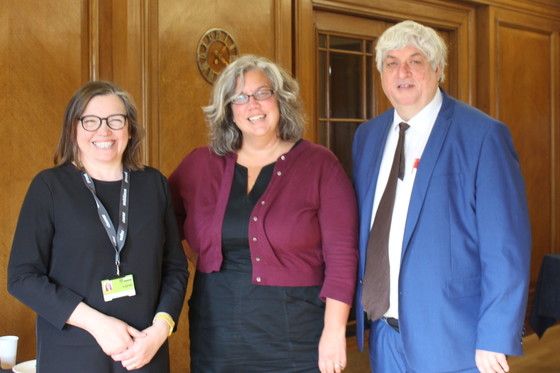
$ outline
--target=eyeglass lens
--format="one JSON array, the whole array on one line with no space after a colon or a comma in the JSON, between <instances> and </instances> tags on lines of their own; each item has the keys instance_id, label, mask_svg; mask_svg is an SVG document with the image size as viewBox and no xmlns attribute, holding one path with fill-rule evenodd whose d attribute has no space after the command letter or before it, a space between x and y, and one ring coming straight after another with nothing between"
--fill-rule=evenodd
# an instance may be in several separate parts
<instances>
[{"instance_id":1,"label":"eyeglass lens","mask_svg":"<svg viewBox=\"0 0 560 373\"><path fill-rule=\"evenodd\" d=\"M83 128L87 131L96 131L101 125L104 119L110 129L117 130L124 128L126 121L126 116L121 114L114 114L104 118L93 115L84 116L80 118L81 123Z\"/></svg>"},{"instance_id":2,"label":"eyeglass lens","mask_svg":"<svg viewBox=\"0 0 560 373\"><path fill-rule=\"evenodd\" d=\"M251 95L247 94L242 94L236 97L231 101L232 103L237 105L249 103L250 97L254 97L256 101L260 101L265 100L271 97L274 92L273 90L261 90Z\"/></svg>"}]
</instances>

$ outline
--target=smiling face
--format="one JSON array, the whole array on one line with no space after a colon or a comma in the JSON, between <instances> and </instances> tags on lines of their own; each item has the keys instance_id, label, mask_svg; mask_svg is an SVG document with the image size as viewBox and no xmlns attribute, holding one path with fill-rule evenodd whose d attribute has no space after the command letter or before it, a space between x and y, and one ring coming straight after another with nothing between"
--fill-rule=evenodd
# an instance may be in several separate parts
<instances>
[{"instance_id":1,"label":"smiling face","mask_svg":"<svg viewBox=\"0 0 560 373\"><path fill-rule=\"evenodd\" d=\"M248 103L239 105L231 104L231 108L233 113L233 119L236 125L242 133L244 140L264 139L265 140L273 139L278 137L278 128L280 117L280 111L274 94L265 100L257 101L254 97L250 97ZM244 73L244 84L242 87L239 80L236 91L242 94L252 95L259 91L273 89L266 75L262 70L254 69Z\"/></svg>"},{"instance_id":2,"label":"smiling face","mask_svg":"<svg viewBox=\"0 0 560 373\"><path fill-rule=\"evenodd\" d=\"M425 55L418 49L412 46L407 46L405 48L389 51L383 61L381 77L383 90L391 103L403 120L409 120L431 102L435 95L438 85L441 67L436 67L435 71Z\"/></svg>"},{"instance_id":3,"label":"smiling face","mask_svg":"<svg viewBox=\"0 0 560 373\"><path fill-rule=\"evenodd\" d=\"M79 150L80 161L89 173L101 167L105 168L110 167L120 167L122 163L122 157L128 143L130 137L127 123L124 128L117 130L113 130L107 126L106 120L103 120L101 126L95 131L90 132L83 129L81 122L77 120L77 142ZM126 110L123 101L117 96L113 94L95 96L90 100L81 116L93 115L104 118L114 114L121 114L126 115Z\"/></svg>"}]
</instances>

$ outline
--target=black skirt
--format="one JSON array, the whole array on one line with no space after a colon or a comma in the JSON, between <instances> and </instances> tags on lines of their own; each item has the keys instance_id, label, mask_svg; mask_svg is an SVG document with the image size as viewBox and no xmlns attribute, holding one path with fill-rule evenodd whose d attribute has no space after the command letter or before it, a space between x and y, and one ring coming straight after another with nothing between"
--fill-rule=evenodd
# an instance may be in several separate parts
<instances>
[{"instance_id":1,"label":"black skirt","mask_svg":"<svg viewBox=\"0 0 560 373\"><path fill-rule=\"evenodd\" d=\"M197 272L192 296L189 302L190 335L191 349L191 373L218 373L305 372L318 372L318 345L323 326L324 304L319 298L320 287L279 287L251 285L251 274L223 270L216 273L208 274Z\"/></svg>"}]
</instances>

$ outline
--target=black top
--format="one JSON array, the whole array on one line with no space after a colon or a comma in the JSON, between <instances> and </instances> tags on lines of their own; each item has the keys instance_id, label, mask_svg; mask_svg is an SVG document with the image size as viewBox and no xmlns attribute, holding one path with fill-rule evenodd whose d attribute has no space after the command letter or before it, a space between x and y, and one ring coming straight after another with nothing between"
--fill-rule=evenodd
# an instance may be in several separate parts
<instances>
[{"instance_id":1,"label":"black top","mask_svg":"<svg viewBox=\"0 0 560 373\"><path fill-rule=\"evenodd\" d=\"M248 230L251 213L255 205L265 191L272 176L274 168L274 163L262 168L254 185L248 195L247 192L248 173L246 168L236 163L234 179L222 229L222 240L224 260L222 268L226 266L240 270L251 270L251 259L248 241Z\"/></svg>"},{"instance_id":2,"label":"black top","mask_svg":"<svg viewBox=\"0 0 560 373\"><path fill-rule=\"evenodd\" d=\"M124 321L140 330L150 326L155 313L162 311L167 312L177 321L181 312L188 276L186 259L182 250L165 177L155 169L147 167L144 171L130 172L129 218L128 234L121 255L121 275L133 274L137 295L104 302L100 280L116 277L115 251L100 221L94 199L82 180L80 173L72 164L42 171L34 178L24 200L14 238L8 270L8 289L11 294L37 312L38 364L43 373L55 371L41 365L42 349L67 346L71 345L98 346L93 337L83 329L65 324L79 302L83 301L96 310ZM96 181L97 194L115 221L120 195L120 182L102 182ZM78 359L75 354L62 353L57 359L61 361Z\"/></svg>"}]
</instances>

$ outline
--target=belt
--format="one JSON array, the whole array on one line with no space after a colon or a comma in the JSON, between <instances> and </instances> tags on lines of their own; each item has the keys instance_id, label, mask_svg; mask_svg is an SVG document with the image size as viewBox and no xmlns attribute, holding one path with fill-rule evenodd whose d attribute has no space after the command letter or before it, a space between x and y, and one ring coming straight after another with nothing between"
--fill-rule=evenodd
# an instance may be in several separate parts
<instances>
[{"instance_id":1,"label":"belt","mask_svg":"<svg viewBox=\"0 0 560 373\"><path fill-rule=\"evenodd\" d=\"M399 324L398 319L389 317L390 318L387 318L383 317L383 320L390 326L398 333L399 333Z\"/></svg>"}]
</instances>

